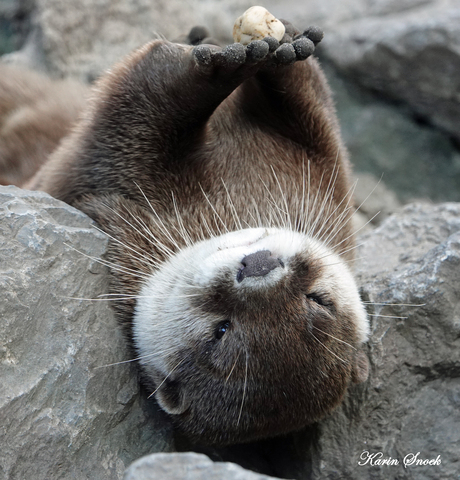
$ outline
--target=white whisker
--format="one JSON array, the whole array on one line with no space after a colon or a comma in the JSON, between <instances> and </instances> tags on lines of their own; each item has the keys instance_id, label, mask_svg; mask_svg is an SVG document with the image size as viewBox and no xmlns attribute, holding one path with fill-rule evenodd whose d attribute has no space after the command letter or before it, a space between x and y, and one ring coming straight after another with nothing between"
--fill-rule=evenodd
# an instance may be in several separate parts
<instances>
[{"instance_id":1,"label":"white whisker","mask_svg":"<svg viewBox=\"0 0 460 480\"><path fill-rule=\"evenodd\" d=\"M318 342L327 350L333 355L337 358L342 362L345 364L348 364L348 362L347 362L341 358L337 355L325 345L312 333L311 332L312 337Z\"/></svg>"}]
</instances>

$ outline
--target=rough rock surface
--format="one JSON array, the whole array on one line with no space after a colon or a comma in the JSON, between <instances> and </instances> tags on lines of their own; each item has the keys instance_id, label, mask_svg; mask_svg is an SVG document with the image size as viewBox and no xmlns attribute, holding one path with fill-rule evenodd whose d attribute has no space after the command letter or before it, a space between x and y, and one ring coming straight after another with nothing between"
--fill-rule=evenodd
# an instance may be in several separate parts
<instances>
[{"instance_id":1,"label":"rough rock surface","mask_svg":"<svg viewBox=\"0 0 460 480\"><path fill-rule=\"evenodd\" d=\"M106 287L106 269L74 249L96 258L104 253L105 241L86 216L45 194L22 191L11 186L0 189L1 220L0 277L4 301L0 304L1 342L0 428L0 479L120 478L129 463L148 453L175 449L169 424L160 411L147 407L146 396L139 393L136 373L129 364L98 368L128 358L107 302L91 302L69 298L96 298ZM267 475L300 479L379 478L455 479L458 471L460 432L460 309L460 204L424 205L414 203L363 237L358 273L364 299L371 302L372 335L367 350L372 367L369 381L352 388L344 404L331 417L303 432L281 438L209 453L215 459L230 460ZM365 450L401 461L407 454L420 452L420 459L435 459L441 454L441 465L405 468L401 465L382 467L357 464ZM173 477L177 479L176 458L168 460Z\"/></svg>"},{"instance_id":2,"label":"rough rock surface","mask_svg":"<svg viewBox=\"0 0 460 480\"><path fill-rule=\"evenodd\" d=\"M371 324L371 338L367 349L372 368L369 381L365 385L354 388L352 394L334 415L322 422L317 447L321 453L314 465L312 478L397 479L457 479L460 463L460 309L460 204L446 204L435 206L413 204L388 219L382 225L361 239L365 242L358 255L363 258L359 263L358 277L361 285L363 297L370 302ZM359 465L360 457L366 451L373 453L382 452L384 458L398 459L401 464L392 466ZM442 464L437 466L403 466L404 456L419 453L421 459L436 459L440 454ZM423 305L416 307L402 304ZM379 303L396 304L384 306Z\"/></svg>"},{"instance_id":3,"label":"rough rock surface","mask_svg":"<svg viewBox=\"0 0 460 480\"><path fill-rule=\"evenodd\" d=\"M356 176L360 178L362 172L372 173L377 179L382 178L383 183L398 195L399 200L406 203L422 199L430 199L437 202L460 201L460 153L451 140L441 131L418 122L409 115L358 87L351 81L340 76L334 67L323 60L322 63L334 94L343 137L348 148ZM357 189L363 187L360 180ZM374 193L369 200L374 201Z\"/></svg>"},{"instance_id":4,"label":"rough rock surface","mask_svg":"<svg viewBox=\"0 0 460 480\"><path fill-rule=\"evenodd\" d=\"M153 39L163 36L171 40L189 31L193 26L201 24L212 26L212 33L219 38L223 31L227 39L231 37L232 27L236 18L252 4L249 0L227 1L219 2L219 9L211 0L199 0L193 3L176 0L138 0L134 3L123 0L113 0L68 2L64 0L33 0L33 5L29 10L32 18L30 34L21 51L10 54L8 60L31 65L36 68L44 65L49 72L58 76L70 75L86 81L95 79L99 74L128 53Z\"/></svg>"},{"instance_id":5,"label":"rough rock surface","mask_svg":"<svg viewBox=\"0 0 460 480\"><path fill-rule=\"evenodd\" d=\"M104 367L130 358L107 301L74 300L69 297L92 299L107 290L107 269L88 256L97 258L104 254L107 241L86 215L44 193L23 191L14 187L0 187L0 288L2 299L0 303L0 446L0 479L22 480L28 478L52 480L73 478L77 479L92 478L113 480L121 477L125 468L142 454L170 449L171 433L162 413L151 407L140 392L136 370L131 364Z\"/></svg>"},{"instance_id":6,"label":"rough rock surface","mask_svg":"<svg viewBox=\"0 0 460 480\"><path fill-rule=\"evenodd\" d=\"M204 480L269 480L275 478L252 472L232 463L213 462L206 456L202 454L192 453L185 453L165 454L159 453L144 457L135 462L125 473L123 480L147 480L155 478L165 480Z\"/></svg>"},{"instance_id":7,"label":"rough rock surface","mask_svg":"<svg viewBox=\"0 0 460 480\"><path fill-rule=\"evenodd\" d=\"M379 17L370 16L339 25L327 36L323 45L325 53L342 71L351 76L360 83L396 100L406 103L414 112L450 133L455 139L460 140L460 131L458 127L460 120L460 31L458 27L460 19L460 6L456 0L439 0L401 12L390 11L387 15Z\"/></svg>"}]
</instances>

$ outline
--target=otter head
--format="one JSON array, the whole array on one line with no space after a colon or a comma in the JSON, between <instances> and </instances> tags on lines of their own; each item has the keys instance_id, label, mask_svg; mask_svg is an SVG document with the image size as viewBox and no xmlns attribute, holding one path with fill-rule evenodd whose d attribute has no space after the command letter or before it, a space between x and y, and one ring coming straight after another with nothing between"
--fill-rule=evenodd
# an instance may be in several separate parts
<instances>
[{"instance_id":1,"label":"otter head","mask_svg":"<svg viewBox=\"0 0 460 480\"><path fill-rule=\"evenodd\" d=\"M143 286L134 317L134 340L144 372L153 381L156 397L161 407L173 417L186 434L204 443L227 444L282 434L302 427L318 420L339 404L351 380L362 379L365 366L357 349L368 336L368 321L353 278L346 264L336 255L320 243L301 233L277 228L253 228L221 235L185 248L164 264Z\"/></svg>"}]
</instances>

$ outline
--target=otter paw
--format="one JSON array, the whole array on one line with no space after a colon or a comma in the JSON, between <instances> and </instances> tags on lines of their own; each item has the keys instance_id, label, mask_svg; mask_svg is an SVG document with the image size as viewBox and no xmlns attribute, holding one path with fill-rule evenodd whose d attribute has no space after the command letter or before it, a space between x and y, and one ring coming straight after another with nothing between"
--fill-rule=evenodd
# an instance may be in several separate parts
<instances>
[{"instance_id":1,"label":"otter paw","mask_svg":"<svg viewBox=\"0 0 460 480\"><path fill-rule=\"evenodd\" d=\"M260 40L251 41L247 46L237 43L231 44L222 49L209 45L198 45L192 50L192 54L197 64L203 67L214 67L221 71L233 71L238 68L246 65L249 67L262 63L266 58L269 53L270 46L267 42Z\"/></svg>"},{"instance_id":2,"label":"otter paw","mask_svg":"<svg viewBox=\"0 0 460 480\"><path fill-rule=\"evenodd\" d=\"M322 29L316 26L310 26L300 35L294 38L307 38L313 42L315 46L323 39L324 35L324 33Z\"/></svg>"},{"instance_id":3,"label":"otter paw","mask_svg":"<svg viewBox=\"0 0 460 480\"><path fill-rule=\"evenodd\" d=\"M246 49L243 45L237 44L231 44L223 49L213 46L205 44L196 46L192 51L192 54L197 64L203 67L220 67L224 69L232 69L232 70L245 63L246 59Z\"/></svg>"},{"instance_id":4,"label":"otter paw","mask_svg":"<svg viewBox=\"0 0 460 480\"><path fill-rule=\"evenodd\" d=\"M323 31L318 27L310 27L301 33L290 23L283 20L282 21L286 28L286 32L283 38L275 48L276 42L270 39L270 52L273 52L273 58L272 62L268 62L268 66L277 65L289 65L297 61L301 61L306 59L314 53L316 45L323 39Z\"/></svg>"}]
</instances>

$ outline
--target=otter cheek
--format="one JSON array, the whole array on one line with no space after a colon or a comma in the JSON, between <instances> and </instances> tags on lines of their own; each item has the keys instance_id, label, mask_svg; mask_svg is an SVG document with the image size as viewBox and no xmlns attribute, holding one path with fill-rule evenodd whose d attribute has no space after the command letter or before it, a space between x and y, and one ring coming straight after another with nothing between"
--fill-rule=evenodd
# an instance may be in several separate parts
<instances>
[{"instance_id":1,"label":"otter cheek","mask_svg":"<svg viewBox=\"0 0 460 480\"><path fill-rule=\"evenodd\" d=\"M187 409L189 405L188 401L185 398L178 382L166 380L158 389L155 396L161 408L168 413L172 415L178 415L184 413Z\"/></svg>"}]
</instances>

